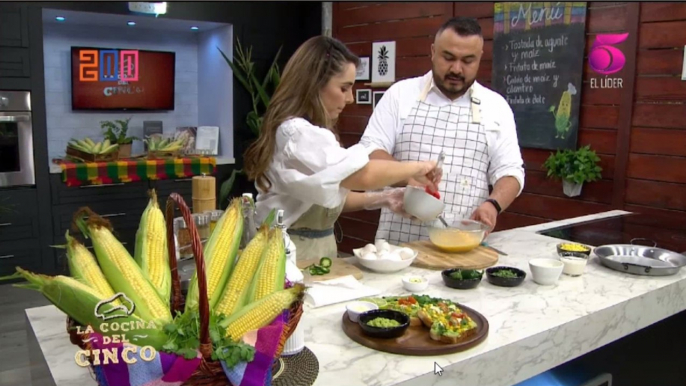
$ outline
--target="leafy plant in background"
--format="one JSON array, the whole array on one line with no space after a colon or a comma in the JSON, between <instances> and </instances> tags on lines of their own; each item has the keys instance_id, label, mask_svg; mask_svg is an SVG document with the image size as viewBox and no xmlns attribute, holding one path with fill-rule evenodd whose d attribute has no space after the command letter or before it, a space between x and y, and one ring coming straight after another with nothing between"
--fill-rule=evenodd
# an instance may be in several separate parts
<instances>
[{"instance_id":1,"label":"leafy plant in background","mask_svg":"<svg viewBox=\"0 0 686 386\"><path fill-rule=\"evenodd\" d=\"M122 145L127 144L131 144L135 140L139 138L131 136L127 136L128 130L129 129L128 125L131 119L129 118L125 120L105 121L101 121L101 127L104 131L105 138L109 140L113 144L118 144Z\"/></svg>"},{"instance_id":2,"label":"leafy plant in background","mask_svg":"<svg viewBox=\"0 0 686 386\"><path fill-rule=\"evenodd\" d=\"M269 68L261 81L257 78L255 64L252 60L252 46L245 51L238 39L235 58L233 62L218 46L217 48L225 60L232 70L233 74L249 93L251 98L252 105L252 109L248 114L246 118L246 123L251 132L256 136L259 136L263 115L266 111L269 105L272 93L280 83L280 70L277 63L282 47L280 47ZM227 202L232 189L238 175L243 175L243 169L237 169L232 171L231 176L221 184L219 197L221 206Z\"/></svg>"},{"instance_id":3,"label":"leafy plant in background","mask_svg":"<svg viewBox=\"0 0 686 386\"><path fill-rule=\"evenodd\" d=\"M598 165L600 159L594 151L590 149L590 144L577 150L558 150L555 154L551 154L545 162L543 166L547 171L547 178L558 178L562 180L578 184L600 180L602 168Z\"/></svg>"}]
</instances>

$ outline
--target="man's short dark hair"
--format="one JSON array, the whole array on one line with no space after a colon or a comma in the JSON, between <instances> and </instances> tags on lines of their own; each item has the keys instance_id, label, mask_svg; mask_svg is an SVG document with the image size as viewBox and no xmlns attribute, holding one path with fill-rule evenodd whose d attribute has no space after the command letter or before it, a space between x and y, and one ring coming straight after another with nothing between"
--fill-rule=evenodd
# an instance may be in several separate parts
<instances>
[{"instance_id":1,"label":"man's short dark hair","mask_svg":"<svg viewBox=\"0 0 686 386\"><path fill-rule=\"evenodd\" d=\"M471 36L475 35L482 36L481 28L479 24L475 18L465 17L454 17L445 22L440 28L437 33L437 35L441 34L445 29L451 29L459 35L462 36Z\"/></svg>"}]
</instances>

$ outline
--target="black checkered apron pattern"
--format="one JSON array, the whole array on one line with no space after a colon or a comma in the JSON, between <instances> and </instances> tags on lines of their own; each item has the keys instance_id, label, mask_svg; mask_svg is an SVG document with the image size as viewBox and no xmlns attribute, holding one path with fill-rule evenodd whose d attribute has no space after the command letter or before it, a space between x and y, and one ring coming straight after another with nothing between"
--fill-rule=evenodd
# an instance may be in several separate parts
<instances>
[{"instance_id":1,"label":"black checkered apron pattern","mask_svg":"<svg viewBox=\"0 0 686 386\"><path fill-rule=\"evenodd\" d=\"M489 160L485 129L483 124L474 122L469 106L457 106L456 103L440 107L419 101L406 118L401 132L397 135L393 157L400 161L413 161L436 160L442 149L446 155L443 168L443 177L438 189L445 204L444 213L450 213L458 218L463 217L468 218L489 195L488 184L488 174ZM408 219L394 213L386 208L382 208L376 239L384 239L393 244L428 239L428 226L420 221Z\"/></svg>"}]
</instances>

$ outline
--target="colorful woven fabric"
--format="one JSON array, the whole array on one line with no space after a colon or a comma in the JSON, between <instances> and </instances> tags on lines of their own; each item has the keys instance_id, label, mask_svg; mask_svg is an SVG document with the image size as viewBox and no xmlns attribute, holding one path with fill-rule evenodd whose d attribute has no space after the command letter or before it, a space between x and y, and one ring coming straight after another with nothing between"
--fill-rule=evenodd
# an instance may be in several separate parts
<instances>
[{"instance_id":1,"label":"colorful woven fabric","mask_svg":"<svg viewBox=\"0 0 686 386\"><path fill-rule=\"evenodd\" d=\"M90 336L96 338L91 341L92 349L108 350L110 352L117 350L118 363L104 363L104 354L100 355L101 365L92 366L100 386L179 386L190 378L201 362L201 356L200 351L195 359L190 360L171 354L160 352L155 352L154 357L149 362L141 358L141 347L126 343L102 344L102 335L94 333ZM128 363L123 360L123 351L127 346L136 350L127 350L126 357L131 362L135 360L135 363ZM151 354L146 351L146 355Z\"/></svg>"},{"instance_id":2,"label":"colorful woven fabric","mask_svg":"<svg viewBox=\"0 0 686 386\"><path fill-rule=\"evenodd\" d=\"M275 358L274 358L285 326L288 320L289 313L286 311L278 317L269 325L258 330L250 331L243 336L243 343L253 346L255 350L254 360L249 363L240 363L230 369L226 365L222 360L222 366L227 377L232 385L241 386L271 386L271 371Z\"/></svg>"},{"instance_id":3,"label":"colorful woven fabric","mask_svg":"<svg viewBox=\"0 0 686 386\"><path fill-rule=\"evenodd\" d=\"M212 157L195 157L191 158L174 158L150 160L146 159L135 159L106 162L72 162L64 160L56 161L62 169L62 179L68 187L89 184L107 184L125 182L132 182L144 180L157 180L183 178L204 174L210 175L214 173L216 166L216 159Z\"/></svg>"}]
</instances>

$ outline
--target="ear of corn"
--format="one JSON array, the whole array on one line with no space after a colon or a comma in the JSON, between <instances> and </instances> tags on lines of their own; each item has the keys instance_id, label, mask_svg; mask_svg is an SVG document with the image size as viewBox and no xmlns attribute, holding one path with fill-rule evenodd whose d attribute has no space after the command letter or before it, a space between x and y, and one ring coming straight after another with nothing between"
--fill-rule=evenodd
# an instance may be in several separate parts
<instances>
[{"instance_id":1,"label":"ear of corn","mask_svg":"<svg viewBox=\"0 0 686 386\"><path fill-rule=\"evenodd\" d=\"M298 283L294 287L275 292L263 298L244 307L219 323L226 328L226 337L230 337L234 341L239 341L246 332L264 327L271 323L275 318L285 310L291 307L292 304L300 299L304 292L304 286Z\"/></svg>"},{"instance_id":2,"label":"ear of corn","mask_svg":"<svg viewBox=\"0 0 686 386\"><path fill-rule=\"evenodd\" d=\"M255 276L258 267L262 257L267 250L268 228L263 227L248 244L241 254L234 270L224 290L220 299L216 304L214 308L215 312L228 316L245 305L248 299L248 294L251 282Z\"/></svg>"},{"instance_id":3,"label":"ear of corn","mask_svg":"<svg viewBox=\"0 0 686 386\"><path fill-rule=\"evenodd\" d=\"M210 308L213 308L219 299L230 275L233 270L244 227L242 208L240 199L234 199L217 223L215 228L205 246L203 253L205 260L207 287ZM198 304L199 291L196 272L191 280L186 298L185 311L197 308Z\"/></svg>"},{"instance_id":4,"label":"ear of corn","mask_svg":"<svg viewBox=\"0 0 686 386\"><path fill-rule=\"evenodd\" d=\"M114 302L98 303L109 298L100 295L96 290L73 278L64 276L48 276L35 274L17 267L17 275L27 280L29 284L15 284L15 286L39 291L60 310L85 327L90 326L97 332L107 335L114 333L121 334L121 332L114 332L109 329L103 333L103 324L108 325L115 322L121 325L127 323L140 327L126 334L131 343L141 346L149 345L157 349L161 349L167 339L160 325L156 323L155 328L148 328L152 326L134 315L123 315L119 310L119 306ZM102 315L111 315L119 312L117 317L110 320L104 320L96 315L96 311ZM144 325L146 328L139 328Z\"/></svg>"},{"instance_id":5,"label":"ear of corn","mask_svg":"<svg viewBox=\"0 0 686 386\"><path fill-rule=\"evenodd\" d=\"M171 273L168 260L166 225L163 213L159 207L156 194L152 189L150 200L141 218L139 228L136 235L136 242L134 258L140 267L143 273L149 280L165 304L170 304L171 280Z\"/></svg>"},{"instance_id":6,"label":"ear of corn","mask_svg":"<svg viewBox=\"0 0 686 386\"><path fill-rule=\"evenodd\" d=\"M285 248L281 229L272 229L269 233L268 243L266 253L263 254L256 274L252 281L247 301L249 303L253 302L284 288L285 278L285 267L286 261Z\"/></svg>"},{"instance_id":7,"label":"ear of corn","mask_svg":"<svg viewBox=\"0 0 686 386\"><path fill-rule=\"evenodd\" d=\"M107 298L115 295L114 291L102 272L91 252L82 244L77 240L70 236L67 230L65 237L67 241L67 256L70 275L77 280L87 285L96 291L102 296Z\"/></svg>"},{"instance_id":8,"label":"ear of corn","mask_svg":"<svg viewBox=\"0 0 686 386\"><path fill-rule=\"evenodd\" d=\"M171 322L172 318L168 305L164 303L155 289L150 282L143 274L140 268L125 248L106 227L95 224L89 224L88 228L94 247L97 259L106 277L115 291L125 293L135 303L135 314L144 320L165 323Z\"/></svg>"}]
</instances>

